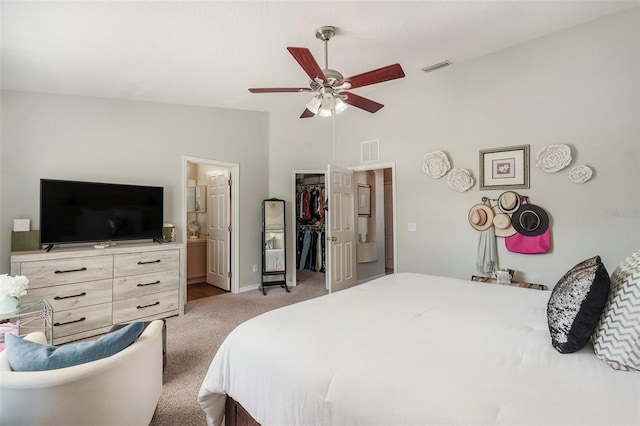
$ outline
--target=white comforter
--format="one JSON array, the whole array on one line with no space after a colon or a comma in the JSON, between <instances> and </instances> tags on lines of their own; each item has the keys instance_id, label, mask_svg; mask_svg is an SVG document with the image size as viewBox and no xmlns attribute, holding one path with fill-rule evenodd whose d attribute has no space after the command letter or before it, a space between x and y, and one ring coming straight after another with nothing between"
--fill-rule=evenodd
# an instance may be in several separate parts
<instances>
[{"instance_id":1,"label":"white comforter","mask_svg":"<svg viewBox=\"0 0 640 426\"><path fill-rule=\"evenodd\" d=\"M226 393L234 398L262 425L328 425L553 424L640 424L640 373L615 371L595 357L591 346L573 354L562 355L552 348L546 321L546 306L550 292L471 282L425 275L403 273L388 276L350 289L269 312L246 322L235 329L221 345L203 382L198 398L210 424L222 425Z\"/></svg>"}]
</instances>

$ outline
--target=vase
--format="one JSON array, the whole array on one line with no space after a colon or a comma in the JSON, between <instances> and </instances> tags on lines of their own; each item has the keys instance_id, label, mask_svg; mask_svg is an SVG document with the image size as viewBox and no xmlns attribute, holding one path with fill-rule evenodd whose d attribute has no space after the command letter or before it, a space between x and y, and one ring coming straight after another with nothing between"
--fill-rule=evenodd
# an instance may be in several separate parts
<instances>
[{"instance_id":1,"label":"vase","mask_svg":"<svg viewBox=\"0 0 640 426\"><path fill-rule=\"evenodd\" d=\"M20 298L13 296L7 296L0 298L0 315L4 315L14 313L20 309Z\"/></svg>"}]
</instances>

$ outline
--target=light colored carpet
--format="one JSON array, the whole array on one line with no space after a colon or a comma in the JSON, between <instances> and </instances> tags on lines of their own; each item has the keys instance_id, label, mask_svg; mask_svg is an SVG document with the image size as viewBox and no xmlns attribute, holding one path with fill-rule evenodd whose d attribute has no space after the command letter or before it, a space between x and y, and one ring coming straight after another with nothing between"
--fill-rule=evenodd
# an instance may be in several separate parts
<instances>
[{"instance_id":1,"label":"light colored carpet","mask_svg":"<svg viewBox=\"0 0 640 426\"><path fill-rule=\"evenodd\" d=\"M266 296L257 290L239 294L227 294L195 300L187 303L184 316L167 318L167 350L168 362L164 374L163 389L159 404L159 416L151 422L151 426L206 425L205 416L197 402L197 395L210 363L220 345L229 332L241 323L264 312L326 294L324 287L324 274L298 270L298 285L291 288L291 294L278 286L268 287Z\"/></svg>"}]
</instances>

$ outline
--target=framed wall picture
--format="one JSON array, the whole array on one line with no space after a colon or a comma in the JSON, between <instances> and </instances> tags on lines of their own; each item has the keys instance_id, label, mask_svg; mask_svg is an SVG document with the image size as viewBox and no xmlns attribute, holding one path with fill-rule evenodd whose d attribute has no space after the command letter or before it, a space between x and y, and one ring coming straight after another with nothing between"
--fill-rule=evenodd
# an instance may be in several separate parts
<instances>
[{"instance_id":1,"label":"framed wall picture","mask_svg":"<svg viewBox=\"0 0 640 426\"><path fill-rule=\"evenodd\" d=\"M530 187L529 178L529 145L522 145L494 149L480 150L480 190L505 189L525 189Z\"/></svg>"},{"instance_id":2,"label":"framed wall picture","mask_svg":"<svg viewBox=\"0 0 640 426\"><path fill-rule=\"evenodd\" d=\"M358 216L362 216L369 217L371 216L370 193L370 185L359 184L357 187L358 207Z\"/></svg>"}]
</instances>

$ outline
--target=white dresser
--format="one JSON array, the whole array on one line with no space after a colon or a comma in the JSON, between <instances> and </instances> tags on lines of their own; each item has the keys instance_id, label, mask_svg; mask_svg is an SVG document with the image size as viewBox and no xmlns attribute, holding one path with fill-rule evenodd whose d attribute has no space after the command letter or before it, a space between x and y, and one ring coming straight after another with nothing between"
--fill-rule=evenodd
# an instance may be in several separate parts
<instances>
[{"instance_id":1,"label":"white dresser","mask_svg":"<svg viewBox=\"0 0 640 426\"><path fill-rule=\"evenodd\" d=\"M115 324L127 323L138 320L149 320L183 314L186 288L185 267L185 244L170 243L126 244L121 243L104 249L55 247L51 252L13 252L11 258L11 275L25 275L29 280L29 289L21 301L25 303L46 298L53 308L53 344L59 344L105 333Z\"/></svg>"}]
</instances>

